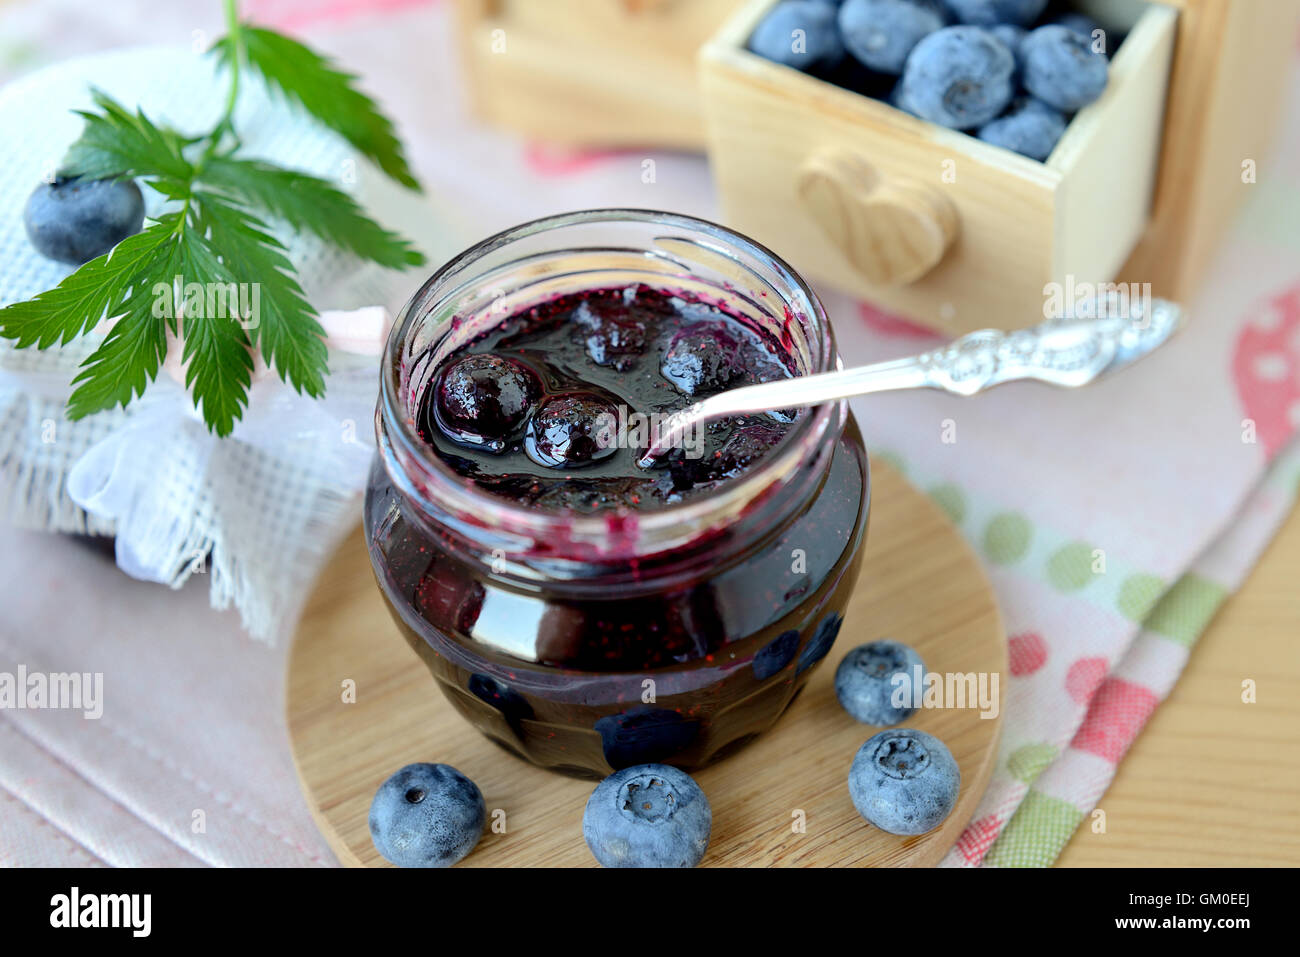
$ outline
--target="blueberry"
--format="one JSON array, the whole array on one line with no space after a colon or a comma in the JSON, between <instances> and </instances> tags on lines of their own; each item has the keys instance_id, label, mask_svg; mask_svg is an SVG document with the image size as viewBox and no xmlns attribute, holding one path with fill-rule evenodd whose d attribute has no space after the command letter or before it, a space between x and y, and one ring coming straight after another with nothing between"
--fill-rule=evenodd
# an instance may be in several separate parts
<instances>
[{"instance_id":1,"label":"blueberry","mask_svg":"<svg viewBox=\"0 0 1300 957\"><path fill-rule=\"evenodd\" d=\"M490 354L471 354L450 363L441 373L437 381L435 409L438 427L450 437L465 444L477 446L493 452L503 451L508 437L522 425L541 390L537 375L516 360Z\"/></svg>"},{"instance_id":2,"label":"blueberry","mask_svg":"<svg viewBox=\"0 0 1300 957\"><path fill-rule=\"evenodd\" d=\"M843 620L841 615L832 611L818 626L812 637L799 656L795 674L800 674L824 658L831 650L840 630Z\"/></svg>"},{"instance_id":3,"label":"blueberry","mask_svg":"<svg viewBox=\"0 0 1300 957\"><path fill-rule=\"evenodd\" d=\"M922 118L951 128L966 129L980 126L996 117L1009 103L1013 94L1012 78L1015 68L1014 57L1004 44L986 30L972 26L955 26L941 29L923 38L908 57L903 76L902 99Z\"/></svg>"},{"instance_id":4,"label":"blueberry","mask_svg":"<svg viewBox=\"0 0 1300 957\"><path fill-rule=\"evenodd\" d=\"M1030 96L1018 97L1006 113L980 128L978 136L981 140L1009 149L1036 160L1043 161L1049 156L1066 127L1066 118L1060 111Z\"/></svg>"},{"instance_id":5,"label":"blueberry","mask_svg":"<svg viewBox=\"0 0 1300 957\"><path fill-rule=\"evenodd\" d=\"M913 729L887 729L873 736L857 752L847 777L851 800L863 818L881 830L898 835L919 835L934 829L948 817L956 803L960 786L960 771L948 748L940 740L925 732Z\"/></svg>"},{"instance_id":6,"label":"blueberry","mask_svg":"<svg viewBox=\"0 0 1300 957\"><path fill-rule=\"evenodd\" d=\"M511 727L517 727L522 720L532 719L534 715L532 708L524 697L496 678L485 674L477 673L471 675L467 685L469 691L478 698L501 713Z\"/></svg>"},{"instance_id":7,"label":"blueberry","mask_svg":"<svg viewBox=\"0 0 1300 957\"><path fill-rule=\"evenodd\" d=\"M653 709L619 713L601 718L595 723L595 729L601 736L604 756L608 764L615 769L656 762L673 758L692 744L699 733L699 722L668 709Z\"/></svg>"},{"instance_id":8,"label":"blueberry","mask_svg":"<svg viewBox=\"0 0 1300 957\"><path fill-rule=\"evenodd\" d=\"M594 393L569 393L550 397L542 403L528 423L525 440L525 451L529 458L541 465L558 468L583 466L607 457L617 452L619 427L618 413L612 403Z\"/></svg>"},{"instance_id":9,"label":"blueberry","mask_svg":"<svg viewBox=\"0 0 1300 957\"><path fill-rule=\"evenodd\" d=\"M793 659L799 643L799 631L791 629L784 632L765 645L755 654L752 664L753 675L757 680L762 681L782 671Z\"/></svg>"},{"instance_id":10,"label":"blueberry","mask_svg":"<svg viewBox=\"0 0 1300 957\"><path fill-rule=\"evenodd\" d=\"M1016 66L1013 76L1013 84L1020 82L1021 60L1019 53L1019 47L1021 42L1027 34L1026 30L1018 26L1010 24L1000 24L989 28L989 31L1003 43L1013 55Z\"/></svg>"},{"instance_id":11,"label":"blueberry","mask_svg":"<svg viewBox=\"0 0 1300 957\"><path fill-rule=\"evenodd\" d=\"M369 812L369 829L374 845L385 859L401 867L449 867L468 855L481 837L486 817L485 803L479 788L468 778L456 769L444 764L415 763L405 766L385 781L376 792Z\"/></svg>"},{"instance_id":12,"label":"blueberry","mask_svg":"<svg viewBox=\"0 0 1300 957\"><path fill-rule=\"evenodd\" d=\"M903 81L900 79L892 88L888 96L888 102L897 109L915 116L919 115L906 101Z\"/></svg>"},{"instance_id":13,"label":"blueberry","mask_svg":"<svg viewBox=\"0 0 1300 957\"><path fill-rule=\"evenodd\" d=\"M1072 113L1097 99L1107 86L1108 60L1104 54L1093 52L1092 41L1067 27L1057 24L1049 24L1032 31L1023 41L1020 49L1023 65L1023 83L1027 91L1049 105L1066 113Z\"/></svg>"},{"instance_id":14,"label":"blueberry","mask_svg":"<svg viewBox=\"0 0 1300 957\"><path fill-rule=\"evenodd\" d=\"M1047 5L1047 0L945 0L946 5L957 19L966 24L989 27L999 24L1012 24L1026 28L1041 16Z\"/></svg>"},{"instance_id":15,"label":"blueberry","mask_svg":"<svg viewBox=\"0 0 1300 957\"><path fill-rule=\"evenodd\" d=\"M83 181L75 177L42 184L29 196L24 213L24 225L31 244L43 256L61 262L79 265L106 253L124 239L140 231L144 215L143 197L138 186L131 180L101 180Z\"/></svg>"},{"instance_id":16,"label":"blueberry","mask_svg":"<svg viewBox=\"0 0 1300 957\"><path fill-rule=\"evenodd\" d=\"M739 476L761 459L785 437L786 432L765 417L761 419L748 419L736 427L718 450L699 459L686 459L674 462L671 467L679 488L692 488L705 483L716 482Z\"/></svg>"},{"instance_id":17,"label":"blueberry","mask_svg":"<svg viewBox=\"0 0 1300 957\"><path fill-rule=\"evenodd\" d=\"M742 375L744 366L739 343L722 322L705 322L692 323L680 330L672 339L663 357L660 370L663 376L685 394L694 396L701 393L721 391Z\"/></svg>"},{"instance_id":18,"label":"blueberry","mask_svg":"<svg viewBox=\"0 0 1300 957\"><path fill-rule=\"evenodd\" d=\"M771 10L758 25L749 41L749 50L765 58L801 70L832 66L843 58L844 50L836 24L837 9L831 4L814 0L785 0Z\"/></svg>"},{"instance_id":19,"label":"blueberry","mask_svg":"<svg viewBox=\"0 0 1300 957\"><path fill-rule=\"evenodd\" d=\"M943 11L936 0L848 0L839 10L838 21L840 32L847 52L868 68L890 74L900 74L908 55L919 40L944 26L946 21Z\"/></svg>"},{"instance_id":20,"label":"blueberry","mask_svg":"<svg viewBox=\"0 0 1300 957\"><path fill-rule=\"evenodd\" d=\"M645 764L620 770L604 780L595 788L586 805L583 818L583 836L597 861L604 867L634 867L673 868L694 867L703 856L708 845L711 828L711 808L703 791L690 775L676 768L660 764Z\"/></svg>"},{"instance_id":21,"label":"blueberry","mask_svg":"<svg viewBox=\"0 0 1300 957\"><path fill-rule=\"evenodd\" d=\"M1114 46L1111 42L1110 35L1098 22L1084 14L1076 12L1069 12L1052 21L1059 25L1064 26L1085 38L1091 43L1101 40L1101 45L1097 52L1104 52L1109 56L1114 54ZM1101 31L1101 35L1097 37L1097 31Z\"/></svg>"},{"instance_id":22,"label":"blueberry","mask_svg":"<svg viewBox=\"0 0 1300 957\"><path fill-rule=\"evenodd\" d=\"M630 370L646 347L646 326L644 321L633 314L625 303L593 299L583 301L573 313L573 320L580 328L589 358L598 365L611 367L621 372Z\"/></svg>"},{"instance_id":23,"label":"blueberry","mask_svg":"<svg viewBox=\"0 0 1300 957\"><path fill-rule=\"evenodd\" d=\"M916 708L912 706L915 669L924 667L920 657L910 646L887 640L880 640L859 646L848 652L837 668L834 684L836 694L843 708L858 722L879 726L899 724L915 713ZM901 704L895 705L896 695Z\"/></svg>"}]
</instances>

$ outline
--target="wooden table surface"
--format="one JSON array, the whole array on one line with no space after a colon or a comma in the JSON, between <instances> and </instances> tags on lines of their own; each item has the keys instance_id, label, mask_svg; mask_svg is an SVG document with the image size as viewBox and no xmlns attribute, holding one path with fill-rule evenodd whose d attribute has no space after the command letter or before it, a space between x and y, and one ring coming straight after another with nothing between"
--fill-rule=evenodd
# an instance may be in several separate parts
<instances>
[{"instance_id":1,"label":"wooden table surface","mask_svg":"<svg viewBox=\"0 0 1300 957\"><path fill-rule=\"evenodd\" d=\"M1300 511L1293 512L1241 590L1229 599L1196 645L1180 681L1139 736L1099 805L1106 813L1106 834L1094 834L1085 822L1057 863L1066 866L1300 866ZM1241 704L1241 684L1246 677L1257 681L1257 704Z\"/></svg>"}]
</instances>

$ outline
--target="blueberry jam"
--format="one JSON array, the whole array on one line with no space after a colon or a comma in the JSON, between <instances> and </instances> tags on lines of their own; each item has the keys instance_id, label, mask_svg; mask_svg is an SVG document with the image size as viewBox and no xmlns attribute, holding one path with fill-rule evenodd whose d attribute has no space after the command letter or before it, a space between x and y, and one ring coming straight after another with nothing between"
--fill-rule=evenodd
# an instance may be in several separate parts
<instances>
[{"instance_id":1,"label":"blueberry jam","mask_svg":"<svg viewBox=\"0 0 1300 957\"><path fill-rule=\"evenodd\" d=\"M610 441L629 417L677 410L720 390L797 374L799 366L779 339L699 297L638 282L560 294L515 313L444 355L409 401L409 420L422 456L440 463L437 480L467 486L486 513L504 506L543 514L555 529L524 550L497 546L498 527L440 509L403 470L423 467L377 457L366 498L366 529L376 575L398 625L458 711L501 746L542 766L597 777L628 766L657 762L695 768L717 759L773 725L832 647L857 573L867 517L868 477L861 437L846 409L736 417L709 425L695 448L677 449L653 469L636 465L643 446L634 440ZM745 479L769 477L778 461L788 467L698 535L662 548L569 555L565 521L595 517L631 527L729 498Z\"/></svg>"},{"instance_id":2,"label":"blueberry jam","mask_svg":"<svg viewBox=\"0 0 1300 957\"><path fill-rule=\"evenodd\" d=\"M587 512L618 508L647 509L684 501L744 472L783 439L794 417L780 413L728 418L709 424L698 442L667 457L659 468L647 470L636 464L649 436L648 427L635 428L721 390L791 376L776 344L713 306L638 284L561 296L517 314L463 348L442 365L432 387L426 390L420 418L421 435L445 462L484 491L525 504Z\"/></svg>"}]
</instances>

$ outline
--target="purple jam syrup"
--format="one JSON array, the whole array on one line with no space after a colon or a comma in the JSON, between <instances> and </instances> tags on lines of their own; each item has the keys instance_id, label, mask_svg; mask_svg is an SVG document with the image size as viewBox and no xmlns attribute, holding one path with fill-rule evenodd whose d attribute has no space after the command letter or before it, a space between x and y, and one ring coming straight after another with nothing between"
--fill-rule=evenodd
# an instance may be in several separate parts
<instances>
[{"instance_id":1,"label":"purple jam syrup","mask_svg":"<svg viewBox=\"0 0 1300 957\"><path fill-rule=\"evenodd\" d=\"M648 428L634 429L721 390L791 376L776 343L715 307L640 285L569 294L516 314L445 361L424 397L419 418L421 435L454 470L483 490L526 505L583 512L659 508L705 492L746 471L784 438L794 417L780 413L732 417L709 424L695 443L669 456L661 466L647 471L635 463L648 441Z\"/></svg>"}]
</instances>

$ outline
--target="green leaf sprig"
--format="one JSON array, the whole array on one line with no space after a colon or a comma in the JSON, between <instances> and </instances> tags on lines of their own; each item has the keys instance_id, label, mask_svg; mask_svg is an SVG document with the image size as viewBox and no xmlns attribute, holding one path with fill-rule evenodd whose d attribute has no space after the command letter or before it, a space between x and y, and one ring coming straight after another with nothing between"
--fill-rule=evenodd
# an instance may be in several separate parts
<instances>
[{"instance_id":1,"label":"green leaf sprig","mask_svg":"<svg viewBox=\"0 0 1300 957\"><path fill-rule=\"evenodd\" d=\"M105 318L118 319L75 376L66 414L74 419L133 401L155 378L167 353L168 333L182 337L187 386L210 431L228 436L246 408L255 348L280 377L298 391L317 398L324 394L328 354L316 312L304 296L293 265L261 216L279 218L361 258L392 268L420 265L425 259L407 240L370 220L350 196L321 178L242 156L233 120L243 70L260 74L270 89L332 129L394 180L418 191L391 122L355 84L356 79L297 41L238 20L235 0L225 0L227 32L211 49L230 77L224 112L209 134L191 137L155 124L141 111L132 112L96 90L93 111L80 112L86 125L59 169L62 177L139 179L168 198L168 210L104 255L85 263L50 291L0 309L0 335L21 347L49 348L86 334ZM176 276L205 287L259 284L258 322L243 322L238 314L220 316L159 314L157 289L172 286Z\"/></svg>"}]
</instances>

